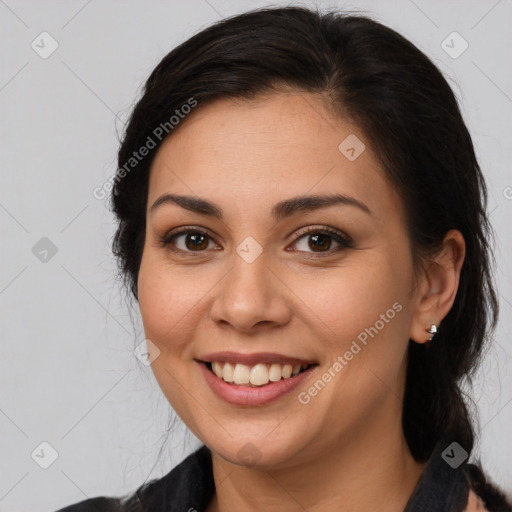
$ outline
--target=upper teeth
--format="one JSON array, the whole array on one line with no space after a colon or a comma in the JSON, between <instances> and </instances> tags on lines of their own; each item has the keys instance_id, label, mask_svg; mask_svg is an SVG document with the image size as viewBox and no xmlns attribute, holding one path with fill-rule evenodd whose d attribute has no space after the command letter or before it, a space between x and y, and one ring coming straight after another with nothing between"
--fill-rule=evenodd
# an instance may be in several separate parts
<instances>
[{"instance_id":1,"label":"upper teeth","mask_svg":"<svg viewBox=\"0 0 512 512\"><path fill-rule=\"evenodd\" d=\"M212 362L212 370L218 377L229 383L240 384L251 384L256 386L260 386L283 379L287 379L298 374L303 369L309 366L306 364L293 366L289 364L282 365L277 363L269 364L260 363L251 367L243 364L237 363L236 365L226 362Z\"/></svg>"}]
</instances>

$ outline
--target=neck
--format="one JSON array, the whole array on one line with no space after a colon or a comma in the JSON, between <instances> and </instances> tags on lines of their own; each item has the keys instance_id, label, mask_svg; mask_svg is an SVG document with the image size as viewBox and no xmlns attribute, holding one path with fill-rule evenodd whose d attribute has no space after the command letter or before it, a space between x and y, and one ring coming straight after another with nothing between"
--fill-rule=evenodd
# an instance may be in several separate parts
<instances>
[{"instance_id":1,"label":"neck","mask_svg":"<svg viewBox=\"0 0 512 512\"><path fill-rule=\"evenodd\" d=\"M241 467L230 463L213 453L212 460L216 492L207 512L226 512L234 510L280 512L287 510L315 512L357 512L362 511L396 512L404 509L417 484L426 464L417 463L409 452L400 424L390 432L384 432L374 428L354 436L336 449L332 447L306 465L267 469Z\"/></svg>"}]
</instances>

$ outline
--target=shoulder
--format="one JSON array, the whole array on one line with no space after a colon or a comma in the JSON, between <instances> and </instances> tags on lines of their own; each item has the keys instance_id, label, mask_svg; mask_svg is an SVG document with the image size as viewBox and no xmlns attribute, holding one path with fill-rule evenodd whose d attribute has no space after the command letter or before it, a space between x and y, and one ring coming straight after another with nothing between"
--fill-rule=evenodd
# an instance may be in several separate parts
<instances>
[{"instance_id":1,"label":"shoulder","mask_svg":"<svg viewBox=\"0 0 512 512\"><path fill-rule=\"evenodd\" d=\"M118 497L100 497L90 498L58 510L55 512L139 512L143 510L154 512L168 510L169 504L173 505L175 510L189 510L191 504L196 504L195 509L204 509L213 494L215 486L213 476L210 451L203 445L161 478L156 478L141 485L134 493Z\"/></svg>"},{"instance_id":2,"label":"shoulder","mask_svg":"<svg viewBox=\"0 0 512 512\"><path fill-rule=\"evenodd\" d=\"M463 512L472 512L476 511L483 512L512 512L512 505L511 496L508 495L491 481L481 468L479 463L469 463L464 466L464 471L469 482L470 490L466 507Z\"/></svg>"},{"instance_id":3,"label":"shoulder","mask_svg":"<svg viewBox=\"0 0 512 512\"><path fill-rule=\"evenodd\" d=\"M121 510L121 500L115 498L103 497L97 497L93 498L90 498L67 506L56 511L57 512L112 512Z\"/></svg>"},{"instance_id":4,"label":"shoulder","mask_svg":"<svg viewBox=\"0 0 512 512\"><path fill-rule=\"evenodd\" d=\"M87 499L67 506L56 511L57 512L140 512L142 508L137 491L136 493L118 498L101 496Z\"/></svg>"},{"instance_id":5,"label":"shoulder","mask_svg":"<svg viewBox=\"0 0 512 512\"><path fill-rule=\"evenodd\" d=\"M482 499L472 490L470 490L466 507L463 512L489 512L484 503Z\"/></svg>"}]
</instances>

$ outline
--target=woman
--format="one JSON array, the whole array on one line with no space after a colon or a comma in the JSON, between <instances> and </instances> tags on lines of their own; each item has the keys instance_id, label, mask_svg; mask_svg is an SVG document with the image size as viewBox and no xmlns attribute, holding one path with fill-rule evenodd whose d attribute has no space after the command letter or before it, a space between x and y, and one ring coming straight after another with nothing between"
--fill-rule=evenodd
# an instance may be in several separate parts
<instances>
[{"instance_id":1,"label":"woman","mask_svg":"<svg viewBox=\"0 0 512 512\"><path fill-rule=\"evenodd\" d=\"M198 33L168 54L152 73L130 119L120 149L112 199L118 226L113 247L127 286L139 303L151 365L161 390L179 416L204 445L164 477L145 484L123 499L99 497L67 507L60 512L99 510L277 511L436 511L511 510L504 493L488 482L478 463L468 464L475 440L474 426L459 383L473 372L496 323L498 308L492 275L491 230L486 214L486 186L454 95L438 69L417 48L394 31L364 17L289 7L257 10L226 19Z\"/></svg>"}]
</instances>

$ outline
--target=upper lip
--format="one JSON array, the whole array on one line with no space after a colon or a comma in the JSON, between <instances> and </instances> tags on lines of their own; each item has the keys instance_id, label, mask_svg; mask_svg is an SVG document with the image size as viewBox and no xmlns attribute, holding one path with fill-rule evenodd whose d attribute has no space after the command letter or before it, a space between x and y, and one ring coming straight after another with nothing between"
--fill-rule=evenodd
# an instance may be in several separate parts
<instances>
[{"instance_id":1,"label":"upper lip","mask_svg":"<svg viewBox=\"0 0 512 512\"><path fill-rule=\"evenodd\" d=\"M290 364L294 365L303 364L316 364L315 360L303 359L276 353L263 352L247 354L228 351L216 352L197 358L203 362L228 362L232 364L240 363L249 366L253 366L259 363L267 363Z\"/></svg>"}]
</instances>

